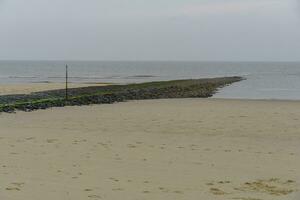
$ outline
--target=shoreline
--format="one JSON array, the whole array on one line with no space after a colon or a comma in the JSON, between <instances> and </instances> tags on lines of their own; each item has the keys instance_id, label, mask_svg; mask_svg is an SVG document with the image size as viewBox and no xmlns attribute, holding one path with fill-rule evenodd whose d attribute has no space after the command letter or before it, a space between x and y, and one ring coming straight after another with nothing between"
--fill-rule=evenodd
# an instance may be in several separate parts
<instances>
[{"instance_id":1,"label":"shoreline","mask_svg":"<svg viewBox=\"0 0 300 200\"><path fill-rule=\"evenodd\" d=\"M38 92L43 92L47 91L64 89L65 85L65 83L47 82L48 83L36 82L31 82L33 83L20 84L16 83L12 84L0 84L0 97L3 96L10 95L15 96L13 95L28 94ZM270 99L238 98L230 98L214 97L214 94L213 96L208 98L212 101L232 101L241 102L239 101L248 102L273 102L284 103L284 102L288 103L293 102L291 103L296 103L300 102L300 98L299 100L295 99ZM73 89L89 87L108 86L113 85L117 85L119 84L105 83L71 83L73 82L69 83L69 89ZM147 99L139 99L142 101L147 101ZM183 98L186 99L195 99L193 98ZM161 98L159 98L163 100L165 99ZM178 98L176 99L180 99L182 98ZM6 91L7 93L4 92ZM168 99L170 98L165 98ZM133 100L128 100L131 101Z\"/></svg>"},{"instance_id":2,"label":"shoreline","mask_svg":"<svg viewBox=\"0 0 300 200\"><path fill-rule=\"evenodd\" d=\"M30 83L26 83L20 84L21 83L5 84L0 84L0 97L6 95L13 95L28 94L36 92L42 92L50 90L55 90L64 89L65 87L65 83L59 83L53 82L47 83L34 82ZM208 98L212 99L227 100L249 101L273 101L278 102L276 101L291 102L296 102L300 101L300 99L292 99L270 98L263 98L259 99L251 98L237 98L217 97L213 96ZM117 85L119 84L111 83L91 83L85 82L87 83L69 83L69 87L70 89L94 86L102 86Z\"/></svg>"},{"instance_id":3,"label":"shoreline","mask_svg":"<svg viewBox=\"0 0 300 200\"><path fill-rule=\"evenodd\" d=\"M4 84L0 84L0 97L6 95L13 95L28 94L36 92L42 92L51 90L55 90L64 89L65 87L65 83L55 82L32 82L28 83L16 83ZM289 102L296 102L300 101L300 99L292 99L270 98L264 98L260 99L250 98L237 98L217 97L213 96L209 98L211 99L228 100L249 101L260 101ZM104 86L115 85L119 85L121 84L111 83L94 82L90 82L76 83L72 82L68 84L70 89L94 86Z\"/></svg>"},{"instance_id":4,"label":"shoreline","mask_svg":"<svg viewBox=\"0 0 300 200\"><path fill-rule=\"evenodd\" d=\"M293 102L297 103L300 102L300 98L299 100L293 99L260 99L244 98L228 98L214 97L215 96L211 97L208 99L215 100L222 100L227 101L225 100L234 101L249 101L249 102L253 101L256 102L254 101L269 102Z\"/></svg>"}]
</instances>

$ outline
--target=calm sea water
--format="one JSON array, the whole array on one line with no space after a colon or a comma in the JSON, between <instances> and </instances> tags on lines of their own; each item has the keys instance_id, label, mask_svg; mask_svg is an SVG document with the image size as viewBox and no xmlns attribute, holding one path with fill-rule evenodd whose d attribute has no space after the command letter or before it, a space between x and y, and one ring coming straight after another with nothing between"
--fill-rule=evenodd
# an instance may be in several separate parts
<instances>
[{"instance_id":1,"label":"calm sea water","mask_svg":"<svg viewBox=\"0 0 300 200\"><path fill-rule=\"evenodd\" d=\"M64 82L65 65L68 64L71 82L99 82L128 83L178 79L200 78L226 76L244 76L246 80L222 89L214 97L221 98L237 98L260 99L283 99L300 100L300 62L152 62L131 62L86 61L0 61L0 84L4 84L42 82Z\"/></svg>"}]
</instances>

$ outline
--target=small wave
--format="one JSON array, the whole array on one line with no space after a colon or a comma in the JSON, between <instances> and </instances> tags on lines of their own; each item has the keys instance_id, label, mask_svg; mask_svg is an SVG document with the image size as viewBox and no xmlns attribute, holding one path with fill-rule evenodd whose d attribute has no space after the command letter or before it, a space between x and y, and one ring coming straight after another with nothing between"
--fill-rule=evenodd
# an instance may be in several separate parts
<instances>
[{"instance_id":1,"label":"small wave","mask_svg":"<svg viewBox=\"0 0 300 200\"><path fill-rule=\"evenodd\" d=\"M103 79L106 77L94 77L86 76L88 77L82 76L70 76L67 78L74 79ZM63 79L66 77L64 76L51 76L46 78L53 79Z\"/></svg>"},{"instance_id":2,"label":"small wave","mask_svg":"<svg viewBox=\"0 0 300 200\"><path fill-rule=\"evenodd\" d=\"M126 79L140 78L153 78L158 76L150 75L135 75L133 76L127 76Z\"/></svg>"},{"instance_id":3,"label":"small wave","mask_svg":"<svg viewBox=\"0 0 300 200\"><path fill-rule=\"evenodd\" d=\"M120 76L107 76L109 77L104 77L104 79L118 79L122 77Z\"/></svg>"},{"instance_id":4,"label":"small wave","mask_svg":"<svg viewBox=\"0 0 300 200\"><path fill-rule=\"evenodd\" d=\"M52 83L54 82L48 81L33 81L30 83Z\"/></svg>"},{"instance_id":5,"label":"small wave","mask_svg":"<svg viewBox=\"0 0 300 200\"><path fill-rule=\"evenodd\" d=\"M8 78L13 79L36 79L40 77L35 76L8 76Z\"/></svg>"},{"instance_id":6,"label":"small wave","mask_svg":"<svg viewBox=\"0 0 300 200\"><path fill-rule=\"evenodd\" d=\"M265 92L269 91L273 92L271 91L299 91L299 89L284 88L266 88L264 89L260 89L257 91L265 91Z\"/></svg>"}]
</instances>

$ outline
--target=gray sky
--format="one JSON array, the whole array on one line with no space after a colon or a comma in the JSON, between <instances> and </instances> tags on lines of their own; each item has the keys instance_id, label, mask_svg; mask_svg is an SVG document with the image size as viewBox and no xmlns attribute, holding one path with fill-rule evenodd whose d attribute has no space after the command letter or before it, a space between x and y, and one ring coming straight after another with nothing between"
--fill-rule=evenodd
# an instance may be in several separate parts
<instances>
[{"instance_id":1,"label":"gray sky","mask_svg":"<svg viewBox=\"0 0 300 200\"><path fill-rule=\"evenodd\" d=\"M291 61L300 60L300 3L296 0L0 0L0 59L69 60L215 60L250 61Z\"/></svg>"}]
</instances>

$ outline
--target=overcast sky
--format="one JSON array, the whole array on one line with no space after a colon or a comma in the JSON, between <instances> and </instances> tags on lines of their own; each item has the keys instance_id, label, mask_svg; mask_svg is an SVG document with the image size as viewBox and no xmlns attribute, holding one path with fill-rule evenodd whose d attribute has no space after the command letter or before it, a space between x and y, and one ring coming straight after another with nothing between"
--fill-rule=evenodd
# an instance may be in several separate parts
<instances>
[{"instance_id":1,"label":"overcast sky","mask_svg":"<svg viewBox=\"0 0 300 200\"><path fill-rule=\"evenodd\" d=\"M296 0L0 0L0 59L67 60L201 60L254 61L291 61L300 60L300 3Z\"/></svg>"}]
</instances>

